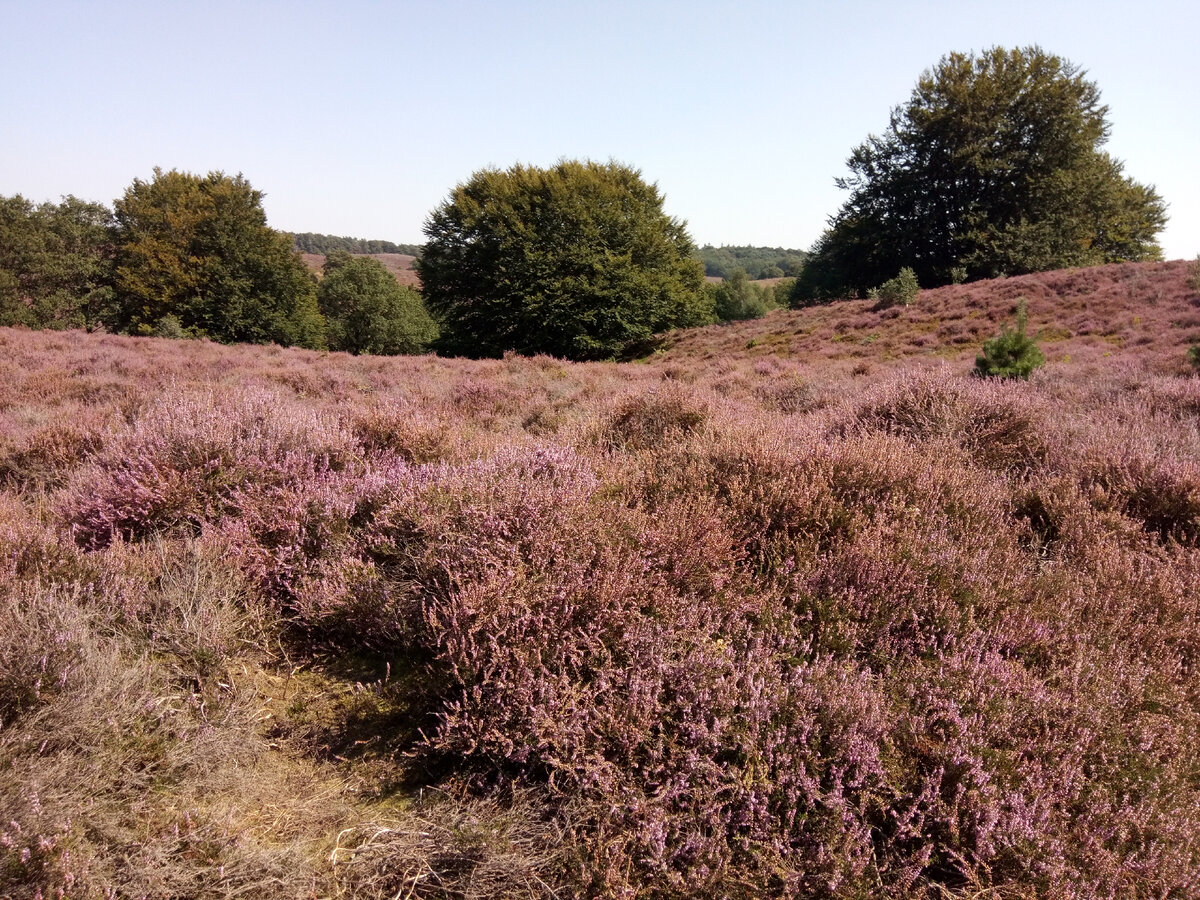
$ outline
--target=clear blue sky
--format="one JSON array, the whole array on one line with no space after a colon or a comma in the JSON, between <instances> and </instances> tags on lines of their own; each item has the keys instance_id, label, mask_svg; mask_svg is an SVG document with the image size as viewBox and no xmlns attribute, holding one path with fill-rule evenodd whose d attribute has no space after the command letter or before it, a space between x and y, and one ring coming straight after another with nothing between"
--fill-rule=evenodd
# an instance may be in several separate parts
<instances>
[{"instance_id":1,"label":"clear blue sky","mask_svg":"<svg viewBox=\"0 0 1200 900\"><path fill-rule=\"evenodd\" d=\"M476 2L80 2L0 0L0 194L52 201L66 194L112 203L135 178L151 178L153 167L242 173L264 193L269 222L278 228L420 243L423 220L453 186L484 166L548 165L560 158L615 159L636 166L667 195L667 212L686 220L698 243L810 247L844 197L833 184L853 146L887 126L889 109L906 100L920 73L948 52L1036 44L1084 67L1110 107L1111 151L1137 180L1155 185L1169 205L1170 221L1160 239L1168 258L1196 257L1200 241L1200 5L1193 0L992 2L915 0L820 2Z\"/></svg>"}]
</instances>

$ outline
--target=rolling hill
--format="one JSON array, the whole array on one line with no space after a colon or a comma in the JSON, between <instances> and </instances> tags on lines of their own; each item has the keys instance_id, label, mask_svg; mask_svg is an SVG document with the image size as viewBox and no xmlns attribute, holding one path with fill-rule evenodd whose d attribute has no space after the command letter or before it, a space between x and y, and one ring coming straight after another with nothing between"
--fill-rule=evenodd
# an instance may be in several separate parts
<instances>
[{"instance_id":1,"label":"rolling hill","mask_svg":"<svg viewBox=\"0 0 1200 900\"><path fill-rule=\"evenodd\" d=\"M657 351L635 362L574 364L543 356L474 361L428 357L377 357L98 334L0 329L0 859L0 896L452 897L1079 898L1190 896L1200 879L1200 386L1186 353L1200 338L1200 295L1184 262L1054 272L921 292L911 306L879 311L857 300L665 335ZM1027 383L970 378L974 355L1025 298L1048 361Z\"/></svg>"},{"instance_id":2,"label":"rolling hill","mask_svg":"<svg viewBox=\"0 0 1200 900\"><path fill-rule=\"evenodd\" d=\"M415 257L407 254L387 253L374 253L372 254L352 254L367 256L381 262L393 275L401 285L419 287L420 280L413 267ZM312 273L320 275L326 258L324 254L306 253L300 253L301 257Z\"/></svg>"}]
</instances>

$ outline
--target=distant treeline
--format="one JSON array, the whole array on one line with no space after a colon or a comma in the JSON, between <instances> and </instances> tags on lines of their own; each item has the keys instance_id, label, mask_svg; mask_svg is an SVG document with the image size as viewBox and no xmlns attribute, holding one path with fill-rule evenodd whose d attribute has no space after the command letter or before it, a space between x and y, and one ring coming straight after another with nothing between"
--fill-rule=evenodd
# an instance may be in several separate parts
<instances>
[{"instance_id":1,"label":"distant treeline","mask_svg":"<svg viewBox=\"0 0 1200 900\"><path fill-rule=\"evenodd\" d=\"M805 251L792 249L742 246L729 246L715 247L706 244L695 252L696 257L704 263L706 276L729 278L736 269L743 269L751 280L798 276L808 257Z\"/></svg>"},{"instance_id":2,"label":"distant treeline","mask_svg":"<svg viewBox=\"0 0 1200 900\"><path fill-rule=\"evenodd\" d=\"M295 248L298 252L328 255L336 251L344 251L355 254L395 253L416 256L420 254L421 245L412 244L399 244L382 240L372 240L315 233L296 233L292 235Z\"/></svg>"}]
</instances>

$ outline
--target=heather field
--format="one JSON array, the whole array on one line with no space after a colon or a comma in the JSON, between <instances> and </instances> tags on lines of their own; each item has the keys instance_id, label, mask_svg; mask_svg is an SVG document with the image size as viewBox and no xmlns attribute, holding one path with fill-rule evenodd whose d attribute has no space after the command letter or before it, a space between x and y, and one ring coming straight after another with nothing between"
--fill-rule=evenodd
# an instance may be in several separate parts
<instances>
[{"instance_id":1,"label":"heather field","mask_svg":"<svg viewBox=\"0 0 1200 900\"><path fill-rule=\"evenodd\" d=\"M637 362L572 364L541 356L490 361L367 357L189 341L0 329L0 896L7 898L723 898L1193 898L1200 887L1200 390L1186 353L1200 338L1200 299L1183 261L1058 272L923 291L911 306L879 310L860 300L679 333ZM969 374L980 345L1011 319L1023 297L1048 362L1027 382L980 381Z\"/></svg>"}]
</instances>

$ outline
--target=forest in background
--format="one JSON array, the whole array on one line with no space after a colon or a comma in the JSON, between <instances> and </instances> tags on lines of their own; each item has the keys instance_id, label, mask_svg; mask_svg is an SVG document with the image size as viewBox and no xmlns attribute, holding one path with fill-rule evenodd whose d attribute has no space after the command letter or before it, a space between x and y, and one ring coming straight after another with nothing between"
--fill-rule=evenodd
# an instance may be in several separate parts
<instances>
[{"instance_id":1,"label":"forest in background","mask_svg":"<svg viewBox=\"0 0 1200 900\"><path fill-rule=\"evenodd\" d=\"M695 251L695 256L704 264L706 276L728 279L739 269L745 272L749 279L757 280L799 276L808 255L807 251L779 248L723 245L723 246L704 245Z\"/></svg>"},{"instance_id":2,"label":"forest in background","mask_svg":"<svg viewBox=\"0 0 1200 900\"><path fill-rule=\"evenodd\" d=\"M752 280L794 277L799 274L808 255L806 251L781 248L706 244L696 249L693 254L704 266L706 276L728 279L740 268ZM325 255L339 250L357 254L397 253L417 257L421 254L422 244L397 244L389 241L335 236L316 233L292 233L294 245L298 252Z\"/></svg>"},{"instance_id":3,"label":"forest in background","mask_svg":"<svg viewBox=\"0 0 1200 900\"><path fill-rule=\"evenodd\" d=\"M355 254L374 254L391 253L415 256L420 254L421 244L399 244L384 240L366 239L315 233L290 233L294 248L299 252L326 255L338 251L343 251Z\"/></svg>"}]
</instances>

